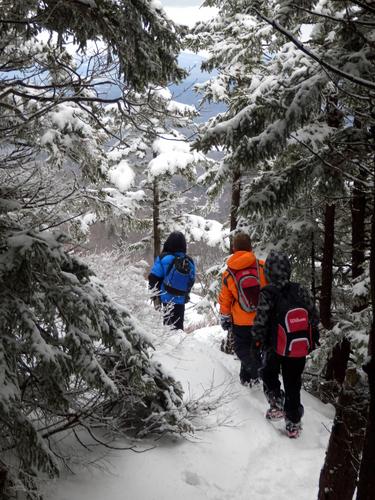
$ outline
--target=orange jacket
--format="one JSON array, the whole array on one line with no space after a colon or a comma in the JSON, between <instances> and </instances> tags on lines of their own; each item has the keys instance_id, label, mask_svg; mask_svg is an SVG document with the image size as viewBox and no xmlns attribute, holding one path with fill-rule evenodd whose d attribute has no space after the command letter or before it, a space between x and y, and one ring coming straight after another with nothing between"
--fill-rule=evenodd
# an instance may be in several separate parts
<instances>
[{"instance_id":1,"label":"orange jacket","mask_svg":"<svg viewBox=\"0 0 375 500\"><path fill-rule=\"evenodd\" d=\"M229 313L232 317L233 324L238 325L253 325L256 313L257 312L247 312L242 309L238 301L238 292L236 284L233 278L227 270L223 273L222 280L222 285L219 297L220 311L221 314L229 315ZM244 251L237 251L228 258L227 263L228 267L234 270L238 270L250 267L255 263L256 259L254 252ZM261 288L267 284L264 274L264 260L258 260L260 284Z\"/></svg>"}]
</instances>

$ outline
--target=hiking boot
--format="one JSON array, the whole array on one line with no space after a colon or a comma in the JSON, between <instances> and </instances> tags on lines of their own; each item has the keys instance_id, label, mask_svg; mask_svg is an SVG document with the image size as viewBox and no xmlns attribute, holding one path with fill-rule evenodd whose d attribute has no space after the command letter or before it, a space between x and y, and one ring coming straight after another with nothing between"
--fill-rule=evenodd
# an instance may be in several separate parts
<instances>
[{"instance_id":1,"label":"hiking boot","mask_svg":"<svg viewBox=\"0 0 375 500\"><path fill-rule=\"evenodd\" d=\"M302 426L301 421L296 423L286 420L286 431L289 438L298 438L300 435L302 430Z\"/></svg>"}]
</instances>

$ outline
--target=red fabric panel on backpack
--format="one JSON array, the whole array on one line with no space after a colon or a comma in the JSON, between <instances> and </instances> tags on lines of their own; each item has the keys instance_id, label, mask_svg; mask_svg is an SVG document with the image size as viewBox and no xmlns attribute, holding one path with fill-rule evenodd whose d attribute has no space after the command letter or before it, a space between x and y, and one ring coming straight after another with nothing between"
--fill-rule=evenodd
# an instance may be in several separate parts
<instances>
[{"instance_id":1,"label":"red fabric panel on backpack","mask_svg":"<svg viewBox=\"0 0 375 500\"><path fill-rule=\"evenodd\" d=\"M286 328L288 332L292 333L300 331L309 331L309 326L308 313L306 309L301 308L297 308L291 310L287 312L285 319Z\"/></svg>"},{"instance_id":2,"label":"red fabric panel on backpack","mask_svg":"<svg viewBox=\"0 0 375 500\"><path fill-rule=\"evenodd\" d=\"M308 355L309 351L309 343L307 339L303 339L297 339L293 340L290 344L290 349L289 356L292 357L304 357Z\"/></svg>"},{"instance_id":3,"label":"red fabric panel on backpack","mask_svg":"<svg viewBox=\"0 0 375 500\"><path fill-rule=\"evenodd\" d=\"M277 345L276 350L279 355L284 356L286 355L286 351L287 337L286 333L283 327L279 324L278 326L277 337Z\"/></svg>"},{"instance_id":4,"label":"red fabric panel on backpack","mask_svg":"<svg viewBox=\"0 0 375 500\"><path fill-rule=\"evenodd\" d=\"M247 306L252 306L255 310L259 300L260 288L257 278L250 276L243 277L240 282L240 285L243 291L244 298L246 302L245 302Z\"/></svg>"},{"instance_id":5,"label":"red fabric panel on backpack","mask_svg":"<svg viewBox=\"0 0 375 500\"><path fill-rule=\"evenodd\" d=\"M257 278L257 271L256 267L250 267L250 268L239 270L231 271L234 273L237 280L238 281L242 278L246 276L253 277Z\"/></svg>"}]
</instances>

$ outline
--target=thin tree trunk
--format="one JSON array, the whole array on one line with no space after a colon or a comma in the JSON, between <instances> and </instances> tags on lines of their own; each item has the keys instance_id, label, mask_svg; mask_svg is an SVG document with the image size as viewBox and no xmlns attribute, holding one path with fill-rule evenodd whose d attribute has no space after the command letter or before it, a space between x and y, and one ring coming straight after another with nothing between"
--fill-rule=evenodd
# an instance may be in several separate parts
<instances>
[{"instance_id":1,"label":"thin tree trunk","mask_svg":"<svg viewBox=\"0 0 375 500\"><path fill-rule=\"evenodd\" d=\"M354 279L362 274L364 270L363 265L365 258L365 223L366 201L366 197L360 183L356 181L353 188L352 195L352 205L351 209L352 213L352 278Z\"/></svg>"},{"instance_id":2,"label":"thin tree trunk","mask_svg":"<svg viewBox=\"0 0 375 500\"><path fill-rule=\"evenodd\" d=\"M314 232L312 229L311 234L311 291L313 299L314 305L316 301L316 281L315 272L316 274L315 261L316 256L315 247L315 243Z\"/></svg>"},{"instance_id":3,"label":"thin tree trunk","mask_svg":"<svg viewBox=\"0 0 375 500\"><path fill-rule=\"evenodd\" d=\"M332 327L331 311L332 297L333 264L334 246L335 211L335 204L327 204L325 208L324 227L324 242L322 266L322 279L320 303L320 318L323 326L328 329Z\"/></svg>"},{"instance_id":4,"label":"thin tree trunk","mask_svg":"<svg viewBox=\"0 0 375 500\"><path fill-rule=\"evenodd\" d=\"M160 255L161 249L160 221L160 197L158 181L157 179L154 179L153 184L153 229L154 251L154 258Z\"/></svg>"},{"instance_id":5,"label":"thin tree trunk","mask_svg":"<svg viewBox=\"0 0 375 500\"><path fill-rule=\"evenodd\" d=\"M232 182L231 204L230 215L230 231L232 235L234 231L237 227L238 221L238 210L240 205L241 189L241 173L239 168L236 168L233 173ZM233 253L233 237L231 235L230 249L230 253Z\"/></svg>"},{"instance_id":6,"label":"thin tree trunk","mask_svg":"<svg viewBox=\"0 0 375 500\"><path fill-rule=\"evenodd\" d=\"M5 498L5 492L7 480L7 476L8 476L7 470L5 466L1 461L0 463L0 498Z\"/></svg>"},{"instance_id":7,"label":"thin tree trunk","mask_svg":"<svg viewBox=\"0 0 375 500\"><path fill-rule=\"evenodd\" d=\"M325 377L326 380L330 381L335 380L340 386L344 383L346 372L351 350L351 343L345 336L341 342L337 343L332 350L331 355L327 362Z\"/></svg>"},{"instance_id":8,"label":"thin tree trunk","mask_svg":"<svg viewBox=\"0 0 375 500\"><path fill-rule=\"evenodd\" d=\"M370 282L372 315L372 322L369 339L369 362L363 367L367 374L369 383L370 401L366 431L359 477L359 481L356 500L373 500L375 496L375 356L374 358L375 350L375 167L374 169L373 193L372 200L373 205L372 209L371 230L370 255Z\"/></svg>"},{"instance_id":9,"label":"thin tree trunk","mask_svg":"<svg viewBox=\"0 0 375 500\"><path fill-rule=\"evenodd\" d=\"M370 400L369 411L366 429L360 469L358 486L356 500L373 500L375 495L375 357L372 355L370 360L364 368L368 376L370 391ZM372 338L374 341L375 333L375 325L373 319L372 328Z\"/></svg>"}]
</instances>

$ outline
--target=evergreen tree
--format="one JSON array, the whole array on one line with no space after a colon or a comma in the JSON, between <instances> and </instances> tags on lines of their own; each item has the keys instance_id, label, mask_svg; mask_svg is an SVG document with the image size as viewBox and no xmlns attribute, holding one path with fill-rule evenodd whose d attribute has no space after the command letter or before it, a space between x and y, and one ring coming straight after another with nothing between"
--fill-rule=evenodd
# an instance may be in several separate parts
<instances>
[{"instance_id":1,"label":"evergreen tree","mask_svg":"<svg viewBox=\"0 0 375 500\"><path fill-rule=\"evenodd\" d=\"M150 87L145 93L132 96L133 103L137 103L143 110L142 116L137 116L129 126L114 108L112 112L113 130L119 128L124 141L113 144L109 156L116 161L109 171L109 177L112 182L122 193L126 200L137 200L136 204L128 203L134 210L129 226L142 235L142 240L130 247L134 249L150 246L152 241L154 258L161 253L161 243L172 230L179 229L191 236L191 240L195 241L194 222L202 226L202 222L193 214L199 210L201 205L199 182L197 171L216 163L204 155L193 150L186 134L193 133L194 127L193 118L198 114L195 108L175 101L168 88ZM142 103L147 103L147 107L142 107ZM197 241L202 239L200 234Z\"/></svg>"},{"instance_id":2,"label":"evergreen tree","mask_svg":"<svg viewBox=\"0 0 375 500\"><path fill-rule=\"evenodd\" d=\"M177 30L155 3L104 0L67 2L49 1L4 1L0 1L0 123L0 160L2 176L0 202L0 237L1 307L0 374L2 390L0 396L0 443L3 454L0 464L0 497L6 498L21 490L30 498L38 498L36 479L39 472L56 475L61 465L54 447L53 436L70 428L87 428L96 423L143 434L148 431L181 431L191 428L184 416L181 386L164 372L150 357L150 342L127 309L119 306L106 293L83 262L73 255L73 242L61 232L61 225L81 215L83 224L89 223L93 201L97 208L111 202L109 194L96 188L96 184L106 182L110 161L104 146L113 138L114 131L106 129L110 119L105 105L115 103L124 121L131 122L135 113L128 95L136 89L142 91L145 85L179 79L183 73L176 65L176 55L179 45ZM117 87L117 97L103 97L102 90Z\"/></svg>"},{"instance_id":3,"label":"evergreen tree","mask_svg":"<svg viewBox=\"0 0 375 500\"><path fill-rule=\"evenodd\" d=\"M343 336L348 336L358 368L363 358L360 354L368 340L368 335L359 339L358 329L370 330L368 302L364 285L367 281L366 263L362 260L366 246L366 229L370 214L366 207L373 207L373 115L368 105L372 100L375 87L371 29L374 11L367 3L352 1L275 1L261 2L251 0L246 2L209 2L219 8L219 15L207 27L204 37L214 48L213 66L221 69L223 59L225 68L232 66L221 53L218 59L215 47L224 52L227 40L233 58L233 51L249 62L245 86L234 80L228 112L219 116L203 130L196 146L204 151L218 145L225 147L228 153L220 174L222 179L234 166L254 174L255 178L243 189L240 211L249 230L255 229L260 240L288 250L303 267L310 256L315 284L315 261L323 261L320 296L322 318L327 328L336 323L336 330L327 333L326 343L320 354L343 342ZM344 458L334 472L328 465L330 484L321 484L322 498L335 498L335 487L343 476L351 478L347 493L349 499L353 493L358 470L353 469L353 462ZM343 399L352 411L350 426L363 428L357 400L359 396L365 408L366 392L361 385L360 378L353 378L358 382L352 387L347 381L338 398L338 407ZM347 348L342 348L338 361L341 371L345 372L349 358ZM354 448L344 438L342 446L359 459L361 446ZM347 213L353 216L351 240L347 238ZM248 24L248 38L240 27L247 16L255 16ZM198 25L193 36L199 46L201 33ZM354 307L359 295L363 298L359 314ZM332 278L335 290L335 308L332 308ZM373 443L371 411L368 429ZM352 398L345 398L349 391L348 386L352 392ZM359 247L363 253L352 252ZM221 35L225 43L217 42ZM339 237L334 240L333 229ZM360 198L361 208L357 211Z\"/></svg>"}]
</instances>

